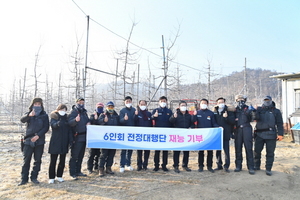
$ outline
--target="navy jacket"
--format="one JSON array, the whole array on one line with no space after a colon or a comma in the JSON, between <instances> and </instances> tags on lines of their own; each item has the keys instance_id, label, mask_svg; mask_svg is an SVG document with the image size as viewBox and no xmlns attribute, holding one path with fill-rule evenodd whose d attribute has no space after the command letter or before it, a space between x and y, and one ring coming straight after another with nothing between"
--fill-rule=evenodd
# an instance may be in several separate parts
<instances>
[{"instance_id":1,"label":"navy jacket","mask_svg":"<svg viewBox=\"0 0 300 200\"><path fill-rule=\"evenodd\" d=\"M170 122L175 126L173 127L180 128L193 128L194 126L194 124L192 120L192 117L188 112L187 110L185 114L184 114L178 109L176 110L177 114L177 118L173 117L175 116L173 114L170 119L169 118Z\"/></svg>"},{"instance_id":2,"label":"navy jacket","mask_svg":"<svg viewBox=\"0 0 300 200\"><path fill-rule=\"evenodd\" d=\"M162 108L161 107L154 109L152 112L152 119L156 120L155 121L155 127L173 127L172 123L169 120L172 115L172 111L166 107ZM158 111L158 117L154 117L154 115L157 109Z\"/></svg>"},{"instance_id":3,"label":"navy jacket","mask_svg":"<svg viewBox=\"0 0 300 200\"><path fill-rule=\"evenodd\" d=\"M193 122L198 122L197 127L200 128L204 128L219 127L219 126L216 122L215 117L213 112L207 109L203 110L199 110L197 111L197 115L193 115L192 118L193 118Z\"/></svg>"},{"instance_id":4,"label":"navy jacket","mask_svg":"<svg viewBox=\"0 0 300 200\"><path fill-rule=\"evenodd\" d=\"M152 124L151 113L148 111L147 110L143 111L140 110L138 113L138 115L135 115L134 119L135 121L136 126L148 127L152 127ZM145 112L147 116L147 117L146 121L143 117L143 112Z\"/></svg>"},{"instance_id":5,"label":"navy jacket","mask_svg":"<svg viewBox=\"0 0 300 200\"><path fill-rule=\"evenodd\" d=\"M135 126L134 116L135 114L136 109L132 107L129 108L125 107L120 110L120 124L126 126ZM127 113L128 119L129 120L124 120L125 113Z\"/></svg>"},{"instance_id":6,"label":"navy jacket","mask_svg":"<svg viewBox=\"0 0 300 200\"><path fill-rule=\"evenodd\" d=\"M27 123L27 125L25 135L25 139L24 143L29 146L31 138L36 135L40 136L38 137L40 138L36 141L36 145L41 145L45 144L45 134L48 132L49 128L49 121L48 116L45 111L43 111L37 116L29 116L30 112L26 113L25 114L22 118L21 116L21 122L23 123Z\"/></svg>"},{"instance_id":7,"label":"navy jacket","mask_svg":"<svg viewBox=\"0 0 300 200\"><path fill-rule=\"evenodd\" d=\"M77 133L78 134L76 137L76 141L83 142L85 142L86 141L86 132L87 130L86 125L89 121L90 122L86 109L81 109L83 110L78 109L74 104L72 107L72 110L68 117L68 122L69 124L72 128L73 134ZM80 121L78 122L76 122L76 118L79 113L80 117ZM83 134L81 133L85 133L85 134Z\"/></svg>"}]
</instances>

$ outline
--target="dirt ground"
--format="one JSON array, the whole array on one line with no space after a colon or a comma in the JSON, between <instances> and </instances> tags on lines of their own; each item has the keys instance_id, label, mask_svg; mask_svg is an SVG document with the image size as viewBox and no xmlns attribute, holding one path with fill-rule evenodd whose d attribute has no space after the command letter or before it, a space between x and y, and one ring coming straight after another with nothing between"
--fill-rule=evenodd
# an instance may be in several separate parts
<instances>
[{"instance_id":1,"label":"dirt ground","mask_svg":"<svg viewBox=\"0 0 300 200\"><path fill-rule=\"evenodd\" d=\"M152 150L149 161L149 169L146 171L126 171L120 174L118 165L120 152L117 151L113 168L115 175L107 175L101 178L95 173L75 181L71 180L68 171L68 166L69 154L67 158L64 176L65 182L52 184L48 184L48 169L50 157L48 153L48 145L45 146L45 150L42 161L42 168L38 178L41 183L39 185L35 185L31 182L23 186L16 186L20 180L20 174L22 162L22 156L19 145L19 133L0 133L0 199L111 199L215 199L265 199L269 200L276 199L300 199L300 145L291 143L289 137L277 143L276 154L273 170L273 176L267 176L263 170L257 171L255 175L250 175L246 169L245 158L244 161L244 170L238 173L233 171L234 167L234 154L233 141L231 141L231 159L230 174L223 171L218 171L211 173L206 170L200 174L197 170L197 152L191 152L189 165L193 172L182 171L178 174L172 170L172 152L169 152L169 158L168 163L169 172L160 171L156 172L152 171L153 167L153 154ZM83 172L87 173L86 166L87 156L87 150L83 164ZM132 166L136 167L136 152L134 151L132 158L133 164ZM47 134L48 141L51 134ZM262 163L266 160L263 158Z\"/></svg>"}]
</instances>

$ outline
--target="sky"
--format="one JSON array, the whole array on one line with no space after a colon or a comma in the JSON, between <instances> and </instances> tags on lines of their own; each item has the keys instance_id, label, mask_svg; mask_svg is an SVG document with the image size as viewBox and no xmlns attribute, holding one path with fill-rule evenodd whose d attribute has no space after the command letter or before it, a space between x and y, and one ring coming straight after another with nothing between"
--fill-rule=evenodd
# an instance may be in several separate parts
<instances>
[{"instance_id":1,"label":"sky","mask_svg":"<svg viewBox=\"0 0 300 200\"><path fill-rule=\"evenodd\" d=\"M206 82L208 62L215 78L231 74L236 71L243 71L246 57L246 67L254 69L259 68L286 73L300 72L300 1L294 0L285 1L279 0L209 0L178 0L174 1L170 0L105 0L12 0L1 3L0 10L0 24L1 28L0 41L0 98L7 98L7 94L14 88L18 88L27 68L27 84L29 88L32 83L36 56L38 53L37 71L40 82L45 82L46 78L55 87L58 83L59 74L62 74L64 85L71 84L74 56L78 45L78 54L81 59L80 67L84 67L87 58L87 66L112 73L116 72L117 58L125 49L132 25L135 24L132 33L129 46L129 52L133 54L131 62L127 69L126 76L132 76L140 64L141 79L148 77L149 69L159 83L163 74L163 60L162 35L164 39L165 53L176 37L176 41L170 50L169 74L174 76L179 68L182 83ZM88 77L98 83L106 83L114 80L113 76L88 70ZM122 72L125 64L120 61L118 65L118 73ZM87 44L87 14L90 18L88 40ZM86 47L88 43L88 53L86 58Z\"/></svg>"}]
</instances>

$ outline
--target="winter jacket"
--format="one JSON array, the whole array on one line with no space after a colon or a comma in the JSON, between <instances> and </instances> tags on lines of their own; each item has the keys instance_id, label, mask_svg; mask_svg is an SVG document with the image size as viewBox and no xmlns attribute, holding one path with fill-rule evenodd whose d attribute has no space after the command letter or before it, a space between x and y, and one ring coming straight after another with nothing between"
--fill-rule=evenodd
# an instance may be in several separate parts
<instances>
[{"instance_id":1,"label":"winter jacket","mask_svg":"<svg viewBox=\"0 0 300 200\"><path fill-rule=\"evenodd\" d=\"M136 126L147 127L152 127L152 123L151 114L150 112L146 110L142 111L141 110L137 113L139 114L137 116L136 114L134 118ZM145 113L147 117L147 119L144 119L144 117L143 113Z\"/></svg>"},{"instance_id":2,"label":"winter jacket","mask_svg":"<svg viewBox=\"0 0 300 200\"><path fill-rule=\"evenodd\" d=\"M194 124L192 120L192 117L188 112L187 110L184 115L178 108L176 111L177 115L177 118L174 117L174 115L171 116L169 120L174 126L174 127L179 128L193 128L194 126Z\"/></svg>"},{"instance_id":3,"label":"winter jacket","mask_svg":"<svg viewBox=\"0 0 300 200\"><path fill-rule=\"evenodd\" d=\"M69 145L72 141L72 133L70 125L69 126L68 121L67 115L63 116L59 115L57 111L53 111L50 115L51 121L50 119L50 124L52 129L52 133L50 141L48 153L53 154L64 154L68 153Z\"/></svg>"},{"instance_id":4,"label":"winter jacket","mask_svg":"<svg viewBox=\"0 0 300 200\"><path fill-rule=\"evenodd\" d=\"M235 118L239 119L236 122L236 127L239 128L245 127L249 127L251 126L250 123L254 118L255 120L255 112L251 110L249 110L249 107L245 105L243 108L236 107L235 114Z\"/></svg>"},{"instance_id":5,"label":"winter jacket","mask_svg":"<svg viewBox=\"0 0 300 200\"><path fill-rule=\"evenodd\" d=\"M275 139L277 138L277 134L283 136L283 123L281 111L272 106L270 107L258 107L255 117L256 121L257 121L255 129L255 133L260 137L264 139Z\"/></svg>"},{"instance_id":6,"label":"winter jacket","mask_svg":"<svg viewBox=\"0 0 300 200\"><path fill-rule=\"evenodd\" d=\"M120 124L126 126L135 126L135 122L134 117L136 109L132 107L129 108L125 107L120 110ZM128 119L129 120L124 120L125 114L126 113L127 113Z\"/></svg>"},{"instance_id":7,"label":"winter jacket","mask_svg":"<svg viewBox=\"0 0 300 200\"><path fill-rule=\"evenodd\" d=\"M200 128L204 128L219 127L219 126L216 122L215 117L213 112L207 109L203 110L202 109L197 111L197 115L193 115L192 118L194 123L195 122L197 121L197 127Z\"/></svg>"},{"instance_id":8,"label":"winter jacket","mask_svg":"<svg viewBox=\"0 0 300 200\"><path fill-rule=\"evenodd\" d=\"M162 108L161 107L154 109L152 112L152 119L156 120L155 121L155 127L173 127L172 123L169 120L172 115L172 111L166 107ZM158 112L158 117L154 117L154 115L156 112L157 110Z\"/></svg>"},{"instance_id":9,"label":"winter jacket","mask_svg":"<svg viewBox=\"0 0 300 200\"><path fill-rule=\"evenodd\" d=\"M68 117L68 122L72 129L73 134L76 135L76 136L75 140L79 142L85 142L86 140L86 132L87 130L86 125L89 121L90 122L86 109L78 109L74 104L72 107L72 110ZM80 122L79 120L77 123L76 118L79 113L80 117Z\"/></svg>"},{"instance_id":10,"label":"winter jacket","mask_svg":"<svg viewBox=\"0 0 300 200\"><path fill-rule=\"evenodd\" d=\"M107 112L105 113L100 115L100 116L98 120L98 124L101 125L117 126L120 125L119 115L114 111L111 115L109 112ZM104 122L104 119L106 115L108 118L108 122Z\"/></svg>"},{"instance_id":11,"label":"winter jacket","mask_svg":"<svg viewBox=\"0 0 300 200\"><path fill-rule=\"evenodd\" d=\"M49 129L49 121L48 116L45 111L43 111L37 116L29 116L29 115L31 111L27 113L24 113L26 114L22 117L21 118L21 122L23 123L27 123L26 131L24 137L25 138L24 143L26 145L30 145L30 142L31 138L38 134L39 138L36 142L36 145L41 145L45 144L45 135L48 131Z\"/></svg>"},{"instance_id":12,"label":"winter jacket","mask_svg":"<svg viewBox=\"0 0 300 200\"><path fill-rule=\"evenodd\" d=\"M90 121L92 125L98 125L99 124L99 120L98 120L100 116L102 113L97 113L98 118L95 120L95 114L94 113L90 115Z\"/></svg>"},{"instance_id":13,"label":"winter jacket","mask_svg":"<svg viewBox=\"0 0 300 200\"><path fill-rule=\"evenodd\" d=\"M224 109L220 112L218 111L219 107L217 106L214 107L214 110L213 110L216 121L216 122L219 126L223 127L223 140L230 140L231 136L232 136L233 128L235 121L234 108L231 107L229 108L225 105ZM226 111L228 116L226 118L222 116Z\"/></svg>"}]
</instances>

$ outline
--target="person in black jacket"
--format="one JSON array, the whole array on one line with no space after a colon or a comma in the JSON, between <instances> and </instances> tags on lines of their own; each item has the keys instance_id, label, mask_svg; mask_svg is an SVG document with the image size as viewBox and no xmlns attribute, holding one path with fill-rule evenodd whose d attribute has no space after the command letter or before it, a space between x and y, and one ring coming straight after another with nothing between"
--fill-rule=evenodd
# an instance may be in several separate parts
<instances>
[{"instance_id":1,"label":"person in black jacket","mask_svg":"<svg viewBox=\"0 0 300 200\"><path fill-rule=\"evenodd\" d=\"M48 116L44 110L42 98L34 98L31 103L29 108L29 112L25 113L25 115L21 117L21 123L27 123L26 132L24 136L23 162L22 170L21 175L21 182L18 184L19 186L28 183L28 179L31 159L33 154L34 162L30 178L33 183L38 184L40 183L37 179L40 169L42 160L41 159L43 154L45 141L45 135L49 128L49 121Z\"/></svg>"},{"instance_id":2,"label":"person in black jacket","mask_svg":"<svg viewBox=\"0 0 300 200\"><path fill-rule=\"evenodd\" d=\"M164 96L163 96L159 98L159 105L160 107L153 110L152 113L152 118L155 122L155 127L173 127L173 126L169 120L169 119L172 115L172 111L171 110L167 108L167 98ZM155 150L154 161L154 167L153 171L157 171L159 170L160 154L161 151L159 150ZM163 153L163 162L161 166L162 166L163 171L169 171L166 166L168 162L168 151L162 151Z\"/></svg>"},{"instance_id":3,"label":"person in black jacket","mask_svg":"<svg viewBox=\"0 0 300 200\"><path fill-rule=\"evenodd\" d=\"M93 169L98 170L99 162L100 152L100 148L90 148L89 151L89 157L87 163L87 168L90 175L93 171ZM96 104L96 108L93 114L90 115L90 121L92 125L96 125L98 124L98 120L99 116L103 113L104 105L104 104L100 102Z\"/></svg>"},{"instance_id":4,"label":"person in black jacket","mask_svg":"<svg viewBox=\"0 0 300 200\"><path fill-rule=\"evenodd\" d=\"M216 100L217 104L214 108L213 112L216 120L217 124L223 127L223 148L225 155L225 159L224 170L225 172L229 172L230 160L229 142L233 131L233 126L235 123L234 108L226 106L225 103L226 100L222 97L221 97ZM217 168L213 170L222 170L223 168L222 163L223 165L222 159L222 155L221 150L217 150L216 152L217 164Z\"/></svg>"},{"instance_id":5,"label":"person in black jacket","mask_svg":"<svg viewBox=\"0 0 300 200\"><path fill-rule=\"evenodd\" d=\"M196 122L197 120L197 127L200 128L206 128L219 127L219 126L216 122L215 117L213 112L208 109L208 105L209 103L207 99L201 99L200 102L200 110L196 111L194 111L194 115L192 116L193 120L193 122ZM213 150L207 150L207 169L212 173L214 173L214 170L212 169L213 161ZM199 151L198 154L198 163L199 167L198 172L202 172L203 171L204 163L204 151Z\"/></svg>"},{"instance_id":6,"label":"person in black jacket","mask_svg":"<svg viewBox=\"0 0 300 200\"><path fill-rule=\"evenodd\" d=\"M147 102L144 100L140 100L136 111L135 112L135 116L134 118L136 126L147 127L152 127L151 113L147 110ZM149 156L150 154L150 150L137 150L137 171L141 171L142 169L147 170ZM143 159L143 151L144 153L144 162Z\"/></svg>"},{"instance_id":7,"label":"person in black jacket","mask_svg":"<svg viewBox=\"0 0 300 200\"><path fill-rule=\"evenodd\" d=\"M65 165L65 161L66 155L68 152L70 143L72 142L72 133L69 124L68 125L66 110L67 112L67 106L64 104L59 104L55 111L53 111L50 115L51 120L50 121L52 132L51 138L50 140L48 153L50 154L49 176L49 183L52 184L54 183L55 176L57 177L57 181L59 182L63 182L65 180L62 178ZM56 163L59 155L59 163L57 169L57 174L55 171L56 167Z\"/></svg>"},{"instance_id":8,"label":"person in black jacket","mask_svg":"<svg viewBox=\"0 0 300 200\"><path fill-rule=\"evenodd\" d=\"M193 126L192 116L188 113L187 108L187 104L184 100L179 103L179 107L169 120L173 124L175 128L192 128ZM176 173L180 173L179 166L179 161L180 151L173 151L173 159L174 165L173 163L174 170ZM183 155L182 166L186 171L191 171L190 167L189 169L188 167L189 155L189 151L183 151Z\"/></svg>"},{"instance_id":9,"label":"person in black jacket","mask_svg":"<svg viewBox=\"0 0 300 200\"><path fill-rule=\"evenodd\" d=\"M233 172L240 172L242 169L242 163L243 159L242 152L242 148L243 144L244 144L246 152L247 166L249 173L249 174L254 175L255 173L254 169L253 148L253 136L252 127L250 123L251 121L255 119L255 110L252 106L248 106L245 104L247 99L245 96L241 95L236 95L235 99L238 105L237 105L235 113L236 129L235 136L235 150L236 158L235 162L236 168Z\"/></svg>"},{"instance_id":10,"label":"person in black jacket","mask_svg":"<svg viewBox=\"0 0 300 200\"><path fill-rule=\"evenodd\" d=\"M76 105L72 105L72 110L68 118L68 122L69 124L72 128L72 132L74 137L73 142L73 144L71 148L71 157L69 163L69 168L70 176L75 180L79 179L76 177L81 176L87 176L81 172L81 167L85 151L86 145L86 133L87 129L86 126L90 124L90 121L85 108L84 107L84 103L85 103L84 99L80 97L76 101Z\"/></svg>"},{"instance_id":11,"label":"person in black jacket","mask_svg":"<svg viewBox=\"0 0 300 200\"><path fill-rule=\"evenodd\" d=\"M99 166L99 173L100 177L103 177L104 175L104 167L106 164L106 173L109 174L114 174L114 173L111 168L113 163L113 161L116 151L116 149L104 149L102 148L101 150ZM119 116L115 110L114 109L114 103L111 101L109 101L106 105L106 112L100 115L98 122L100 125L119 126L120 124L119 119L120 121Z\"/></svg>"},{"instance_id":12,"label":"person in black jacket","mask_svg":"<svg viewBox=\"0 0 300 200\"><path fill-rule=\"evenodd\" d=\"M275 104L270 96L266 96L263 101L263 105L257 109L256 116L255 118L257 122L256 124L255 133L254 157L255 170L260 170L261 160L261 152L264 148L264 144L266 144L266 162L265 167L267 175L271 176L272 174L271 170L273 165L274 159L274 153L276 146L276 140L281 141L283 138L283 124L282 115L279 109L275 109Z\"/></svg>"}]
</instances>

